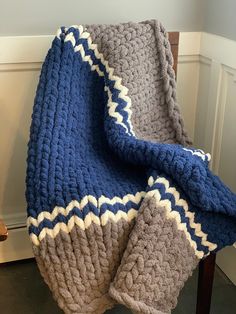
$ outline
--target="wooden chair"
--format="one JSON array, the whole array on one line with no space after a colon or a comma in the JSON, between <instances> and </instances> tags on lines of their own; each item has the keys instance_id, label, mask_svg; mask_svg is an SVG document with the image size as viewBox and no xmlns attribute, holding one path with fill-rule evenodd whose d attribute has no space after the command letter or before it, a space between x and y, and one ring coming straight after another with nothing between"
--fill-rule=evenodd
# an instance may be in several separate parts
<instances>
[{"instance_id":1,"label":"wooden chair","mask_svg":"<svg viewBox=\"0 0 236 314\"><path fill-rule=\"evenodd\" d=\"M211 299L213 282L214 277L215 261L216 255L211 253L208 257L201 261L199 265L198 286L197 299L196 314L209 314L210 312ZM169 39L171 44L171 48L174 60L174 68L176 75L177 73L178 49L179 43L179 32L169 32ZM8 236L7 228L2 220L0 220L0 241L6 240Z\"/></svg>"}]
</instances>

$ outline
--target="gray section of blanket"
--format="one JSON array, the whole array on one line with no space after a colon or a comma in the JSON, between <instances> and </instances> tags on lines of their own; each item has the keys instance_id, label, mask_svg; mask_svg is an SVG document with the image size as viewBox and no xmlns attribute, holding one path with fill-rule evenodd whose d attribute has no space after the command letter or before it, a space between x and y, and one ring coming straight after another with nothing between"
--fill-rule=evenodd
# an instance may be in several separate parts
<instances>
[{"instance_id":1,"label":"gray section of blanket","mask_svg":"<svg viewBox=\"0 0 236 314\"><path fill-rule=\"evenodd\" d=\"M98 46L99 51L103 54L105 58L114 69L114 74L122 78L122 84L128 88L130 97L132 102L132 115L131 119L135 134L138 138L166 143L178 143L186 145L191 143L184 128L182 119L176 97L176 89L175 74L173 68L173 60L167 33L161 24L157 21L152 20L139 23L127 23L116 25L87 25L86 27L93 40Z\"/></svg>"},{"instance_id":2,"label":"gray section of blanket","mask_svg":"<svg viewBox=\"0 0 236 314\"><path fill-rule=\"evenodd\" d=\"M39 246L33 246L34 252L40 271L44 278L60 308L67 314L102 314L108 309L112 308L117 302L125 305L136 313L149 314L168 314L176 305L179 292L199 261L185 236L184 232L178 229L176 220L167 218L166 208L157 206L155 198L146 197L143 202L137 218L129 223L122 219L117 222L109 221L105 226L97 225L93 223L85 231L75 225L69 234L61 230L54 239L47 235L41 242Z\"/></svg>"},{"instance_id":3,"label":"gray section of blanket","mask_svg":"<svg viewBox=\"0 0 236 314\"><path fill-rule=\"evenodd\" d=\"M47 235L41 242L39 246L33 246L34 253L40 271L51 291L60 308L67 314L102 314L108 309L112 308L116 302L108 294L109 287L114 277L119 265L124 251L127 244L129 234L133 227L134 221L128 222L122 219L117 222L109 221L103 226L92 223L88 229L84 230L77 226L74 227L69 234L61 230L54 239Z\"/></svg>"},{"instance_id":4,"label":"gray section of blanket","mask_svg":"<svg viewBox=\"0 0 236 314\"><path fill-rule=\"evenodd\" d=\"M194 251L186 237L183 231L178 229L176 219L167 219L167 209L158 205L154 197L148 197L144 199L141 207L134 227L129 237L129 241L114 281L111 285L109 291L110 295L117 301L127 306L132 309L137 313L153 314L170 313L177 303L177 298L181 289L186 281L198 264L199 260L195 255Z\"/></svg>"}]
</instances>

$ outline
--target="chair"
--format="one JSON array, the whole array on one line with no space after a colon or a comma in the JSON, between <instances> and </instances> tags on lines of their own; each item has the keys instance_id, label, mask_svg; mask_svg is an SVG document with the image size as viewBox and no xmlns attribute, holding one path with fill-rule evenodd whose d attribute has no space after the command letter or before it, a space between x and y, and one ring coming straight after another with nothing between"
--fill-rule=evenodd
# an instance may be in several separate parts
<instances>
[{"instance_id":1,"label":"chair","mask_svg":"<svg viewBox=\"0 0 236 314\"><path fill-rule=\"evenodd\" d=\"M216 254L211 254L204 259L200 261L199 267L198 284L197 299L196 314L209 314L210 310L212 290L214 275L215 264ZM169 39L171 44L171 48L174 60L174 64L173 68L174 68L176 75L177 73L178 50L179 42L179 32L169 32ZM2 220L0 220L0 241L5 241L8 236L7 228Z\"/></svg>"}]
</instances>

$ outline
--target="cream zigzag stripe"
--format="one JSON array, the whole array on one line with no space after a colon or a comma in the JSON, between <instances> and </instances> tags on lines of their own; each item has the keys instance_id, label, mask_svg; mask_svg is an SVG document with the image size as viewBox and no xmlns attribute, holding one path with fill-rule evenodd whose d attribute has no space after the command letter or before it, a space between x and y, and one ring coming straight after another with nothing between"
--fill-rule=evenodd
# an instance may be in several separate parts
<instances>
[{"instance_id":1,"label":"cream zigzag stripe","mask_svg":"<svg viewBox=\"0 0 236 314\"><path fill-rule=\"evenodd\" d=\"M69 234L75 225L79 227L83 230L87 229L93 223L97 224L95 225L100 225L105 226L109 220L111 220L117 223L122 218L128 222L129 222L134 219L137 215L137 210L133 209L131 209L126 213L122 211L119 211L115 214L109 211L105 212L100 218L91 212L87 214L84 220L74 215L70 218L67 224L60 222L55 225L53 229L47 228L48 227L43 228L39 235L40 236L37 236L33 233L30 234L30 237L33 244L37 246L41 244L39 243L48 235L52 238L56 237L60 231L64 231L65 233Z\"/></svg>"},{"instance_id":2,"label":"cream zigzag stripe","mask_svg":"<svg viewBox=\"0 0 236 314\"><path fill-rule=\"evenodd\" d=\"M134 195L130 194L125 195L123 198L115 197L111 199L104 196L102 196L98 199L91 195L85 196L80 202L76 201L71 201L66 208L56 206L52 213L45 211L40 213L37 218L29 217L27 221L28 228L31 225L38 227L39 225L45 218L52 221L60 214L67 216L74 207L78 208L82 211L83 209L89 202L99 209L104 204L109 204L113 205L119 203L124 205L130 201L137 204L146 196L156 197L157 205L166 207L167 213L167 218L176 220L178 227L178 229L184 231L186 237L195 251L197 256L201 257L204 252L197 250L196 244L192 239L186 227L186 224L181 222L181 218L179 213L172 210L170 200L161 200L161 196L159 190L152 190L147 193L145 192L138 192ZM121 210L116 214L108 211L101 216L101 223L99 218L91 212L86 217L84 221L80 218L76 216L71 217L67 225L64 223L57 223L53 229L47 228L43 228L43 229L38 237L32 233L31 237L34 244L38 245L37 239L41 240L48 234L53 237L58 234L59 230L63 230L69 232L75 224L84 229L88 228L92 222L99 224L105 225L109 219L116 221L122 218L129 221L135 217L133 208L127 214ZM195 229L195 234L202 239L202 244L210 249L210 251L216 249L217 245L206 240L208 235L201 231L201 225L194 222L194 214L188 210L188 205L186 201L180 198L179 192L176 189L169 186L169 182L164 178L159 178L154 181L153 177L150 177L148 181L149 186L151 186L155 183L160 183L164 184L166 191L174 196L176 204L183 207L186 215L189 219L191 228Z\"/></svg>"},{"instance_id":3,"label":"cream zigzag stripe","mask_svg":"<svg viewBox=\"0 0 236 314\"><path fill-rule=\"evenodd\" d=\"M86 216L84 220L74 215L70 218L67 224L61 222L56 224L53 229L47 228L48 227L43 228L38 237L33 233L30 234L31 241L34 245L38 246L43 239L48 235L52 238L56 237L61 230L69 234L75 225L79 226L83 230L87 229L93 223L104 226L110 220L117 222L122 218L128 222L129 222L137 216L138 211L134 209L130 209L127 213L119 211L115 214L107 210L100 218L91 212ZM159 190L153 190L146 193L146 197L154 197L156 201L157 206L163 206L166 210L166 215L167 219L173 219L176 221L178 230L183 231L190 245L194 250L196 256L200 259L204 256L204 251L198 251L197 248L196 242L193 241L187 229L186 224L181 222L181 218L179 213L172 210L170 201L166 199L167 200L161 200L161 195Z\"/></svg>"},{"instance_id":4,"label":"cream zigzag stripe","mask_svg":"<svg viewBox=\"0 0 236 314\"><path fill-rule=\"evenodd\" d=\"M109 88L105 86L104 90L108 93L108 106L109 110L108 111L109 115L116 118L116 123L122 125L125 129L127 134L129 132L127 126L121 121L123 121L123 117L117 111L116 113L116 109L118 105L117 103L112 101L112 94Z\"/></svg>"},{"instance_id":5,"label":"cream zigzag stripe","mask_svg":"<svg viewBox=\"0 0 236 314\"><path fill-rule=\"evenodd\" d=\"M131 99L127 95L129 90L124 86L122 84L122 79L114 75L114 69L109 66L108 61L105 60L102 53L99 53L98 48L97 50L97 45L92 43L91 37L89 33L83 31L83 27L81 25L77 26L72 26L78 29L80 33L80 38L86 39L88 44L89 49L93 50L96 57L105 67L108 74L109 79L115 82L114 87L120 91L118 97L124 100L127 105L122 109L127 112L128 117L127 122L129 125L131 134L135 136L133 129L131 121L132 110L131 109ZM83 61L88 62L91 67L91 70L97 72L99 76L104 76L104 73L100 69L98 65L94 65L92 60L90 56L85 54L84 48L82 44L76 45L76 41L72 32L67 34L64 41L69 41L72 43L75 52L80 52ZM116 119L116 123L121 125L125 129L126 133L130 135L127 126L123 122L123 116L118 113L115 110L118 104L112 101L111 92L108 86L104 90L108 91L109 101L108 99L109 114ZM60 38L61 30L59 30L56 37Z\"/></svg>"},{"instance_id":6,"label":"cream zigzag stripe","mask_svg":"<svg viewBox=\"0 0 236 314\"><path fill-rule=\"evenodd\" d=\"M158 177L154 182L154 177L150 177L148 181L149 186L151 186L156 183L160 183L164 184L166 191L166 192L170 193L174 196L176 205L180 206L184 208L185 214L189 219L190 227L195 230L195 235L201 238L201 244L209 248L210 252L216 249L217 245L211 242L207 241L207 234L204 233L201 229L201 224L197 223L195 223L194 218L194 213L192 213L189 209L188 204L184 199L180 198L180 194L179 193L174 187L170 187L169 182L166 178L162 177Z\"/></svg>"},{"instance_id":7,"label":"cream zigzag stripe","mask_svg":"<svg viewBox=\"0 0 236 314\"><path fill-rule=\"evenodd\" d=\"M130 201L134 203L134 204L138 204L145 196L146 192L142 191L144 192L138 192L134 195L132 194L128 194L121 198L119 197L113 197L112 199L108 198L103 195L97 199L94 196L90 195L83 197L81 201L79 202L75 200L71 201L66 208L56 206L51 213L44 211L39 214L36 219L32 217L28 217L27 222L28 226L32 225L36 227L38 227L41 222L45 219L52 221L60 214L64 216L68 216L71 211L75 207L81 210L82 211L85 206L89 203L90 203L96 207L96 208L100 209L102 205L106 204L113 205L117 203L119 204L125 205Z\"/></svg>"},{"instance_id":8,"label":"cream zigzag stripe","mask_svg":"<svg viewBox=\"0 0 236 314\"><path fill-rule=\"evenodd\" d=\"M190 245L193 249L195 254L199 259L203 258L205 253L202 251L197 250L197 245L195 241L191 239L191 236L187 229L186 224L181 222L181 218L180 214L172 209L171 203L168 199L162 200L161 199L161 195L159 191L160 190L152 190L148 192L147 191L146 197L154 197L156 202L156 206L161 207L159 206L164 207L166 211L166 215L167 219L172 219L176 221L178 230L183 231Z\"/></svg>"},{"instance_id":9,"label":"cream zigzag stripe","mask_svg":"<svg viewBox=\"0 0 236 314\"><path fill-rule=\"evenodd\" d=\"M134 136L134 133L131 121L132 110L131 109L131 100L129 96L127 96L128 93L128 89L124 86L122 84L122 80L121 78L114 75L114 69L110 67L109 66L108 61L105 60L102 53L99 53L98 48L97 50L97 45L92 43L91 35L87 32L83 32L81 36L81 38L86 38L88 43L89 48L94 51L94 53L97 59L101 61L101 62L105 67L108 74L109 79L116 82L115 83L114 85L116 89L120 90L119 97L120 98L124 100L127 104L125 108L122 109L127 112L128 116L128 117L127 121L130 127L131 131L131 132Z\"/></svg>"},{"instance_id":10,"label":"cream zigzag stripe","mask_svg":"<svg viewBox=\"0 0 236 314\"><path fill-rule=\"evenodd\" d=\"M204 151L203 151L199 149L200 150L195 150L184 148L182 149L189 152L191 152L192 155L195 155L199 157L200 157L204 162L206 158L209 162L211 159L211 155L209 153L205 154Z\"/></svg>"}]
</instances>

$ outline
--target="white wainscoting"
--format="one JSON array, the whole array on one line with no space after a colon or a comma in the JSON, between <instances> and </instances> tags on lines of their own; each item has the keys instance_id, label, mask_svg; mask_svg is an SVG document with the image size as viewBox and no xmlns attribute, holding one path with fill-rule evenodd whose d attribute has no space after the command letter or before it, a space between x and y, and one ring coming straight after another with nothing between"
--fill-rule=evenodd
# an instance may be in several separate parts
<instances>
[{"instance_id":1,"label":"white wainscoting","mask_svg":"<svg viewBox=\"0 0 236 314\"><path fill-rule=\"evenodd\" d=\"M236 170L234 163L236 156L236 143L235 139L236 129L236 79L236 42L210 34L197 32L180 33L177 88L178 98L189 134L194 140L195 146L199 146L212 153L213 157L212 167L215 172L220 174L225 181L236 191ZM0 263L13 260L27 258L32 256L31 248L25 225L26 217L25 211L26 205L24 200L26 155L30 119L35 91L42 62L51 43L53 36L23 36L19 37L0 37L0 108L1 112L0 137L1 154L0 163L0 216L6 223L10 230L8 240L0 244ZM227 274L236 282L236 272L232 270L227 256L231 256L235 250L231 247L229 255L227 250L219 254L218 263Z\"/></svg>"},{"instance_id":2,"label":"white wainscoting","mask_svg":"<svg viewBox=\"0 0 236 314\"><path fill-rule=\"evenodd\" d=\"M236 193L236 169L235 165L236 155L236 63L236 42L212 34L202 33L199 54L199 82L197 96L197 102L195 115L194 142L195 146L201 147L206 151L211 153L212 157L211 167L215 174L219 175L228 186ZM236 271L235 267L236 261L236 248L233 246L225 249L218 253L217 258L217 263L230 279L236 284Z\"/></svg>"}]
</instances>

